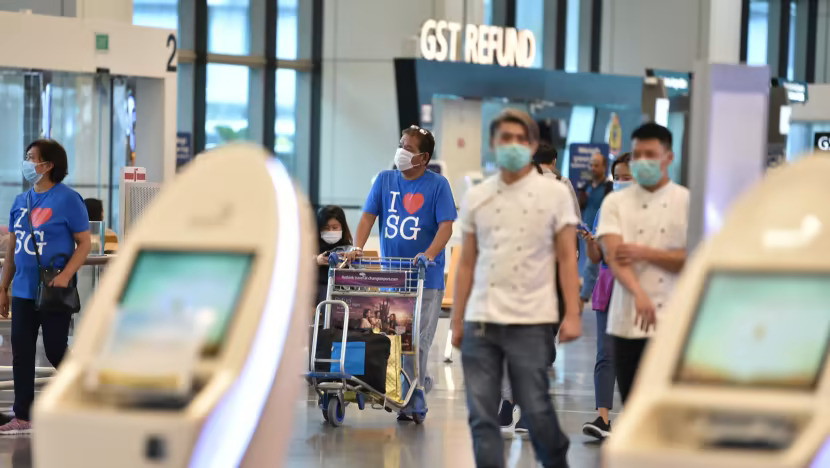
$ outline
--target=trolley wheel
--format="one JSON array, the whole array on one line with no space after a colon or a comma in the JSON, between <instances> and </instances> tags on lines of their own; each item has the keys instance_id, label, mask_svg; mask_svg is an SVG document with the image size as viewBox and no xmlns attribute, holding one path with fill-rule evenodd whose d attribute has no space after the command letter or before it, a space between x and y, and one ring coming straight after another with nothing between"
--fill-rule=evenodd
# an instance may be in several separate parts
<instances>
[{"instance_id":1,"label":"trolley wheel","mask_svg":"<svg viewBox=\"0 0 830 468\"><path fill-rule=\"evenodd\" d=\"M345 413L345 408L340 398L335 397L329 399L329 402L327 410L327 415L326 420L334 427L340 427L344 421Z\"/></svg>"},{"instance_id":2,"label":"trolley wheel","mask_svg":"<svg viewBox=\"0 0 830 468\"><path fill-rule=\"evenodd\" d=\"M420 425L424 422L424 418L422 414L417 412L412 412L411 416L416 425Z\"/></svg>"},{"instance_id":3,"label":"trolley wheel","mask_svg":"<svg viewBox=\"0 0 830 468\"><path fill-rule=\"evenodd\" d=\"M328 411L324 409L322 410L321 411L322 415L325 422L329 422L329 420Z\"/></svg>"}]
</instances>

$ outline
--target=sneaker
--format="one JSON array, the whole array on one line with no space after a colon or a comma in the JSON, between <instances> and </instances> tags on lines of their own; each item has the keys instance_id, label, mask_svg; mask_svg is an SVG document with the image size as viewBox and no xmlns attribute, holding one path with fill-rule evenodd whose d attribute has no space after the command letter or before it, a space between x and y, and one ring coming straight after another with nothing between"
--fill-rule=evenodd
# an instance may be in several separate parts
<instances>
[{"instance_id":1,"label":"sneaker","mask_svg":"<svg viewBox=\"0 0 830 468\"><path fill-rule=\"evenodd\" d=\"M592 422L585 423L582 430L583 434L593 437L599 440L603 440L610 435L611 431L611 427L610 420L607 424L601 417L597 417L597 419Z\"/></svg>"},{"instance_id":2,"label":"sneaker","mask_svg":"<svg viewBox=\"0 0 830 468\"><path fill-rule=\"evenodd\" d=\"M433 380L431 376L427 376L424 380L424 393L427 394L431 392L434 386Z\"/></svg>"},{"instance_id":3,"label":"sneaker","mask_svg":"<svg viewBox=\"0 0 830 468\"><path fill-rule=\"evenodd\" d=\"M0 436L22 435L31 434L31 422L24 422L15 418L6 424L0 426Z\"/></svg>"},{"instance_id":4,"label":"sneaker","mask_svg":"<svg viewBox=\"0 0 830 468\"><path fill-rule=\"evenodd\" d=\"M400 422L412 422L413 420L411 417L406 414L402 412L399 412L397 417L397 421Z\"/></svg>"},{"instance_id":5,"label":"sneaker","mask_svg":"<svg viewBox=\"0 0 830 468\"><path fill-rule=\"evenodd\" d=\"M526 420L522 415L519 420L515 427L515 432L522 435L530 433L529 432L529 431Z\"/></svg>"},{"instance_id":6,"label":"sneaker","mask_svg":"<svg viewBox=\"0 0 830 468\"><path fill-rule=\"evenodd\" d=\"M499 422L501 427L501 431L505 433L513 433L520 419L521 415L519 407L505 400L502 403L499 413Z\"/></svg>"}]
</instances>

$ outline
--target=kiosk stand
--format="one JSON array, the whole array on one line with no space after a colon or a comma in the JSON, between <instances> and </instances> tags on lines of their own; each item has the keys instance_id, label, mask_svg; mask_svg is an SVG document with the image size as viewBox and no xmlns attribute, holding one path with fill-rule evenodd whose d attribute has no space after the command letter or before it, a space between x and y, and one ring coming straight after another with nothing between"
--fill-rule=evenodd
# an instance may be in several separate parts
<instances>
[{"instance_id":1,"label":"kiosk stand","mask_svg":"<svg viewBox=\"0 0 830 468\"><path fill-rule=\"evenodd\" d=\"M826 178L830 170L830 159L814 155L770 174L735 202L720 231L702 244L685 267L668 307L670 312L649 345L632 395L602 452L604 468L810 468L822 466L819 457L827 460L827 440L830 429L830 363L827 358L830 339L830 205L826 202L830 193Z\"/></svg>"},{"instance_id":2,"label":"kiosk stand","mask_svg":"<svg viewBox=\"0 0 830 468\"><path fill-rule=\"evenodd\" d=\"M33 458L36 467L259 467L279 464L291 429L291 406L295 399L303 364L292 351L302 350L307 338L307 320L313 281L313 221L311 211L281 164L261 149L238 144L204 154L163 189L134 227L89 304L70 353L34 407Z\"/></svg>"}]
</instances>

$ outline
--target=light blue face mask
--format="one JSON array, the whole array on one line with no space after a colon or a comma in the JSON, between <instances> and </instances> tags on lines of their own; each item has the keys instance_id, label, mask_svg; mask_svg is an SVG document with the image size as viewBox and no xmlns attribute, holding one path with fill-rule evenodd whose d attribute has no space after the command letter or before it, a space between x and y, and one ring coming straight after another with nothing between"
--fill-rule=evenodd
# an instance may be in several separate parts
<instances>
[{"instance_id":1,"label":"light blue face mask","mask_svg":"<svg viewBox=\"0 0 830 468\"><path fill-rule=\"evenodd\" d=\"M529 147L519 144L498 145L495 149L497 166L509 172L517 172L529 164L531 160L532 155Z\"/></svg>"},{"instance_id":2,"label":"light blue face mask","mask_svg":"<svg viewBox=\"0 0 830 468\"><path fill-rule=\"evenodd\" d=\"M36 163L26 160L28 161L23 161L22 168L22 174L25 179L31 184L35 184L39 182L42 178L44 174L38 174L36 169L38 165L44 163Z\"/></svg>"},{"instance_id":3,"label":"light blue face mask","mask_svg":"<svg viewBox=\"0 0 830 468\"><path fill-rule=\"evenodd\" d=\"M643 187L652 187L658 184L662 178L662 171L660 165L661 160L655 159L639 159L631 162L630 167L634 179Z\"/></svg>"},{"instance_id":4,"label":"light blue face mask","mask_svg":"<svg viewBox=\"0 0 830 468\"><path fill-rule=\"evenodd\" d=\"M613 189L614 191L618 191L626 188L632 185L634 181L628 180L626 181L614 181L613 184Z\"/></svg>"}]
</instances>

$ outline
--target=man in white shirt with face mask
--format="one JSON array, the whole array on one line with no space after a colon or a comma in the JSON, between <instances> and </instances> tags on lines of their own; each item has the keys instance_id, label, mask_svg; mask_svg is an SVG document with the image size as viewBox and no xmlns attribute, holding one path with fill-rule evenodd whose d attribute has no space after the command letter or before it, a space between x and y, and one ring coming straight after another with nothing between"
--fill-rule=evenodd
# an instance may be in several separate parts
<instances>
[{"instance_id":1,"label":"man in white shirt with face mask","mask_svg":"<svg viewBox=\"0 0 830 468\"><path fill-rule=\"evenodd\" d=\"M648 123L633 131L631 173L637 184L608 195L602 206L596 235L605 253L604 257L614 276L615 282L609 305L607 333L613 337L616 377L623 403L627 402L647 340L660 324L664 309L686 259L686 238L688 222L689 193L687 189L672 182L668 176L668 168L673 159L671 131L655 123Z\"/></svg>"},{"instance_id":2,"label":"man in white shirt with face mask","mask_svg":"<svg viewBox=\"0 0 830 468\"><path fill-rule=\"evenodd\" d=\"M500 173L471 188L463 199L461 220L463 232L462 251L457 271L454 305L453 345L461 348L465 384L476 465L480 467L504 467L504 449L498 415L505 361L515 401L521 407L538 460L545 467L566 468L569 442L560 427L549 393L548 369L555 336L554 324L561 323L559 337L561 344L578 338L582 332L578 306L578 281L575 226L578 222L570 194L565 186L538 173L530 160L539 142L539 131L535 122L523 111L507 110L491 123L490 136ZM559 264L559 279L564 297L557 297L555 286L557 260ZM565 300L565 317L559 317L557 303Z\"/></svg>"}]
</instances>

